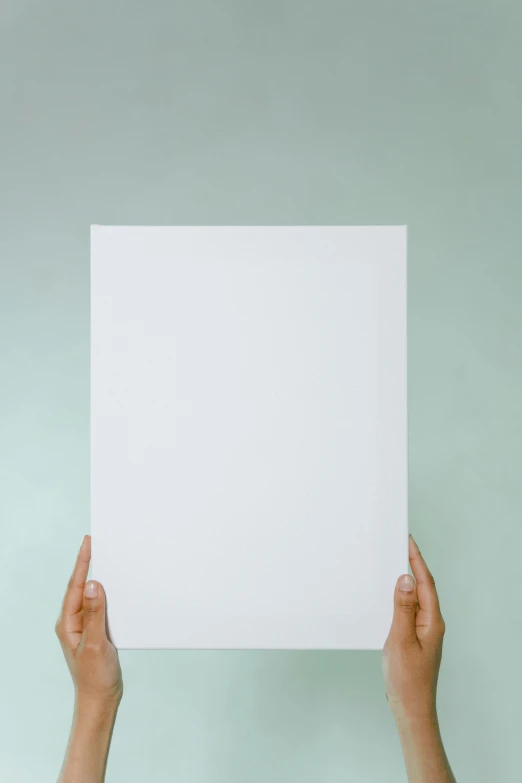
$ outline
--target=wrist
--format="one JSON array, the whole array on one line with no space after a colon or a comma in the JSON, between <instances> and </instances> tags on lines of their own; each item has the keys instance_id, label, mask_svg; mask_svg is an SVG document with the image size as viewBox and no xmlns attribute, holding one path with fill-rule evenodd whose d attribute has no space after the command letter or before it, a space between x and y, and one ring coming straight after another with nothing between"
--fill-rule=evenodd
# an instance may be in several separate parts
<instances>
[{"instance_id":1,"label":"wrist","mask_svg":"<svg viewBox=\"0 0 522 783\"><path fill-rule=\"evenodd\" d=\"M435 737L439 735L439 726L437 713L435 708L423 712L417 711L411 712L405 711L401 716L395 716L397 729L401 737L409 737L413 738L426 737Z\"/></svg>"},{"instance_id":2,"label":"wrist","mask_svg":"<svg viewBox=\"0 0 522 783\"><path fill-rule=\"evenodd\" d=\"M111 694L96 694L82 693L77 691L75 695L74 713L75 721L87 722L91 724L103 726L105 723L110 724L114 721L119 705L121 699L121 695Z\"/></svg>"},{"instance_id":3,"label":"wrist","mask_svg":"<svg viewBox=\"0 0 522 783\"><path fill-rule=\"evenodd\" d=\"M78 783L82 781L101 781L105 779L105 768L120 699L111 695L86 693L77 691L75 697L73 722L65 759L59 781L63 783Z\"/></svg>"},{"instance_id":4,"label":"wrist","mask_svg":"<svg viewBox=\"0 0 522 783\"><path fill-rule=\"evenodd\" d=\"M406 703L400 702L390 703L390 707L395 720L397 724L412 725L425 725L437 723L437 711L435 699L429 699Z\"/></svg>"}]
</instances>

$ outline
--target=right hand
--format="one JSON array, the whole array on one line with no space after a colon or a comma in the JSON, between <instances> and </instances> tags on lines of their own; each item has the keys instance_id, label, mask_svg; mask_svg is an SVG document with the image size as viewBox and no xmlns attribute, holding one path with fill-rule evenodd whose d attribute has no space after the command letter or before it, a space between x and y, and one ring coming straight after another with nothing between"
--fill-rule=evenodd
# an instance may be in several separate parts
<instances>
[{"instance_id":1,"label":"right hand","mask_svg":"<svg viewBox=\"0 0 522 783\"><path fill-rule=\"evenodd\" d=\"M106 600L102 585L95 581L86 582L91 556L91 536L85 536L66 592L60 616L56 624L56 632L59 639L74 683L77 703L91 705L119 704L123 690L122 675L117 651L108 637L106 617Z\"/></svg>"},{"instance_id":2,"label":"right hand","mask_svg":"<svg viewBox=\"0 0 522 783\"><path fill-rule=\"evenodd\" d=\"M409 558L415 580L408 574L402 575L397 581L394 598L394 613L391 629L383 651L382 664L387 696L390 707L397 720L436 719L436 693L445 626L441 613L434 580L413 538L409 538Z\"/></svg>"}]
</instances>

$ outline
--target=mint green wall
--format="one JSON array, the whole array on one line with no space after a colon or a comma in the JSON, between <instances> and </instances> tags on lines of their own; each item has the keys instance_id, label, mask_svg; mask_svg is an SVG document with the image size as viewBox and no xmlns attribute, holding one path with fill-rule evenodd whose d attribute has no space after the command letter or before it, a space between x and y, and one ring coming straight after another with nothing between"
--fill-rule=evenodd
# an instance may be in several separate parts
<instances>
[{"instance_id":1,"label":"mint green wall","mask_svg":"<svg viewBox=\"0 0 522 783\"><path fill-rule=\"evenodd\" d=\"M512 783L520 780L521 695L522 392L522 5L513 1L239 0L49 2L4 0L0 13L0 169L1 513L0 780L30 783L56 778L69 728L72 690L52 628L75 553L89 525L89 224L280 223L409 224L409 332L410 348L411 526L437 578L448 630L440 689L440 714L448 751L460 781ZM109 766L108 781L210 783L315 783L405 781L400 749L384 698L378 654L202 653L128 652L121 655L126 687Z\"/></svg>"}]
</instances>

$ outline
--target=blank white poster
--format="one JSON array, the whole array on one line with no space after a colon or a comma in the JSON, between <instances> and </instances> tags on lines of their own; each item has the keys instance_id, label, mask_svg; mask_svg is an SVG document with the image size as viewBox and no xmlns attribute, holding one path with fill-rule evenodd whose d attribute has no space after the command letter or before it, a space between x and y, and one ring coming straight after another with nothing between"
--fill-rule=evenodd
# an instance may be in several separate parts
<instances>
[{"instance_id":1,"label":"blank white poster","mask_svg":"<svg viewBox=\"0 0 522 783\"><path fill-rule=\"evenodd\" d=\"M91 522L94 578L103 582L108 598L109 627L116 647L130 648L380 649L391 623L395 580L407 569L407 432L406 227L115 227L93 226L91 230Z\"/></svg>"}]
</instances>

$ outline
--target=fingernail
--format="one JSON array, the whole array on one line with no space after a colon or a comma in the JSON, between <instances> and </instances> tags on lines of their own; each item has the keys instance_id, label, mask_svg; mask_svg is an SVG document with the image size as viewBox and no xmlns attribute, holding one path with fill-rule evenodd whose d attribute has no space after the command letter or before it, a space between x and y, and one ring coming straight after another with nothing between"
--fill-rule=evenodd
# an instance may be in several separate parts
<instances>
[{"instance_id":1,"label":"fingernail","mask_svg":"<svg viewBox=\"0 0 522 783\"><path fill-rule=\"evenodd\" d=\"M405 592L409 592L413 591L414 587L414 581L411 575L404 575L400 577L398 586L399 590Z\"/></svg>"},{"instance_id":2,"label":"fingernail","mask_svg":"<svg viewBox=\"0 0 522 783\"><path fill-rule=\"evenodd\" d=\"M93 581L88 581L85 586L85 596L89 598L95 598L98 593L98 587L97 583Z\"/></svg>"}]
</instances>

